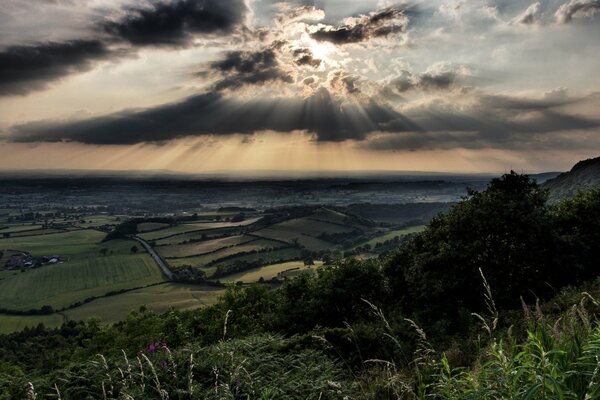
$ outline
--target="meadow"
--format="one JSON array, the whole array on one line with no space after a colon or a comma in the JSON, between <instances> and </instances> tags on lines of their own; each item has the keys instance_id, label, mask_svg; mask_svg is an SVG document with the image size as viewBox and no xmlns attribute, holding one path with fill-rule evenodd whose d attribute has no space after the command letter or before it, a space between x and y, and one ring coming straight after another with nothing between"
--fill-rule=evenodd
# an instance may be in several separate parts
<instances>
[{"instance_id":1,"label":"meadow","mask_svg":"<svg viewBox=\"0 0 600 400\"><path fill-rule=\"evenodd\" d=\"M144 306L153 312L162 313L171 308L184 309L199 307L214 303L221 291L198 286L183 278L182 283L168 282L155 262L137 242L126 237L105 241L106 234L132 217L124 213L95 213L86 214L66 213L46 217L42 214L31 222L4 223L10 236L0 239L0 309L30 313L35 310L52 308L56 313L45 315L0 315L1 331L10 332L42 323L47 326L58 326L64 321L98 317L107 324L126 318L128 313ZM148 242L176 273L183 266L204 272L206 278L216 281L249 283L264 280L291 278L303 271L315 269L324 263L316 253L341 248L324 236L350 238L357 234L371 236L378 231L363 220L333 209L317 207L302 212L299 216L280 214L270 223L256 223L266 215L251 210L242 222L234 222L230 219L240 212L196 212L191 222L189 214L181 221L168 223L152 219L136 223L137 235ZM24 251L35 257L55 255L60 257L61 263L19 270L1 269L10 256ZM0 217L0 224L9 218L21 215L11 210ZM43 227L44 220L58 225L60 229ZM303 260L307 257L314 259L315 266L305 266ZM405 231L392 230L385 235L400 234Z\"/></svg>"},{"instance_id":2,"label":"meadow","mask_svg":"<svg viewBox=\"0 0 600 400\"><path fill-rule=\"evenodd\" d=\"M222 279L223 282L237 282L250 283L257 282L262 279L265 280L270 280L274 278L284 278L296 275L304 271L315 269L321 267L324 263L321 261L317 261L312 265L307 265L302 261L290 261L286 262L273 264L247 270L242 272L229 275Z\"/></svg>"},{"instance_id":3,"label":"meadow","mask_svg":"<svg viewBox=\"0 0 600 400\"><path fill-rule=\"evenodd\" d=\"M65 317L69 320L85 320L93 316L98 318L105 323L113 323L123 320L133 311L139 311L142 306L150 312L163 313L171 309L185 310L214 304L219 296L223 293L225 289L196 285L172 283L164 283L97 299L83 305L64 312Z\"/></svg>"},{"instance_id":4,"label":"meadow","mask_svg":"<svg viewBox=\"0 0 600 400\"><path fill-rule=\"evenodd\" d=\"M163 281L165 277L150 256L144 253L131 254L131 247L136 243L131 240L118 240L105 243L100 243L106 234L93 230L79 230L63 233L5 239L0 240L0 248L24 251L36 256L58 255L64 262L25 270L19 273L7 276L0 281L0 308L19 310L39 309L43 306L50 306L56 309L64 308L90 297L101 296L109 292L144 286ZM106 249L106 256L100 253L101 249Z\"/></svg>"}]
</instances>

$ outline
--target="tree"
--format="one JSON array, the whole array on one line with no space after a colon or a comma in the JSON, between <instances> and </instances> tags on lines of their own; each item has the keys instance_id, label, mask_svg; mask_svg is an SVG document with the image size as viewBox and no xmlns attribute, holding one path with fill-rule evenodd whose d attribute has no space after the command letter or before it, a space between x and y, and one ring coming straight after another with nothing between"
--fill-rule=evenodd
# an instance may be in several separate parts
<instances>
[{"instance_id":1,"label":"tree","mask_svg":"<svg viewBox=\"0 0 600 400\"><path fill-rule=\"evenodd\" d=\"M600 257L600 187L584 192L580 192L572 198L567 199L553 209L554 220L561 240L561 252L567 256L566 265L573 266L572 271L578 281L593 279L598 275L598 261Z\"/></svg>"},{"instance_id":2,"label":"tree","mask_svg":"<svg viewBox=\"0 0 600 400\"><path fill-rule=\"evenodd\" d=\"M135 245L133 245L130 250L132 252L130 253L136 254L139 250L137 246Z\"/></svg>"},{"instance_id":3,"label":"tree","mask_svg":"<svg viewBox=\"0 0 600 400\"><path fill-rule=\"evenodd\" d=\"M547 193L528 177L512 172L499 178L493 179L483 192L470 191L469 196L444 214L434 218L425 230L400 249L388 263L386 269L394 294L406 307L415 310L427 310L432 319L465 308L473 311L485 308L482 281L479 270L483 271L492 289L497 303L510 306L519 305L519 296L532 297L532 293L540 297L552 293L552 287L567 283L568 277L561 268L558 240L546 202Z\"/></svg>"}]
</instances>

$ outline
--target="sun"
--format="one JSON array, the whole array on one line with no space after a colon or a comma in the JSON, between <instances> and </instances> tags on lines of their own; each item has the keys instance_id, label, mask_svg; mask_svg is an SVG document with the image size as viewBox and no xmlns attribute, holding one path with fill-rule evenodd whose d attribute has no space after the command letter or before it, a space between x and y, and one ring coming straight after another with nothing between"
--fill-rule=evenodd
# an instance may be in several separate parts
<instances>
[{"instance_id":1,"label":"sun","mask_svg":"<svg viewBox=\"0 0 600 400\"><path fill-rule=\"evenodd\" d=\"M332 44L328 42L320 42L312 38L308 35L302 37L304 43L312 52L315 58L326 62L330 62L332 61L330 57L336 50L336 47Z\"/></svg>"}]
</instances>

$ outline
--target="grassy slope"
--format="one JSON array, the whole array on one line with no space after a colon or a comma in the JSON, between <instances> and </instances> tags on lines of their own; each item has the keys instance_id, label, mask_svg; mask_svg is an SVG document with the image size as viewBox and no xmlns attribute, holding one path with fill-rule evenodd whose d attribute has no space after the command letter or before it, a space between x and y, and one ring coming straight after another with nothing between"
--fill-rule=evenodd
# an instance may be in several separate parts
<instances>
[{"instance_id":1,"label":"grassy slope","mask_svg":"<svg viewBox=\"0 0 600 400\"><path fill-rule=\"evenodd\" d=\"M21 273L7 276L0 281L0 307L23 310L49 305L55 308L61 308L93 296L100 296L111 291L142 286L163 281L162 273L151 258L145 253L131 254L129 250L135 242L123 240L99 243L106 234L91 230L80 230L66 233L0 240L0 248L11 248L30 252L34 255L58 255L66 261L62 264L48 265ZM101 248L107 248L112 255L102 256L98 253Z\"/></svg>"},{"instance_id":2,"label":"grassy slope","mask_svg":"<svg viewBox=\"0 0 600 400\"><path fill-rule=\"evenodd\" d=\"M221 279L224 282L240 282L248 283L257 282L261 277L266 280L268 280L277 277L281 274L285 276L290 275L294 275L298 272L319 267L323 265L323 261L317 261L314 266L305 266L303 261L291 261L282 263L268 265L263 267L252 269L239 273L233 274Z\"/></svg>"},{"instance_id":3,"label":"grassy slope","mask_svg":"<svg viewBox=\"0 0 600 400\"><path fill-rule=\"evenodd\" d=\"M257 239L255 237L237 235L228 237L179 245L160 246L155 249L164 257L186 257L194 255L198 255L218 250L219 249L248 242L249 241Z\"/></svg>"},{"instance_id":4,"label":"grassy slope","mask_svg":"<svg viewBox=\"0 0 600 400\"><path fill-rule=\"evenodd\" d=\"M408 234L417 233L423 231L426 225L419 225L415 226L396 230L389 231L382 235L373 238L360 245L368 244L373 247L378 243L383 243L387 240L392 239L397 236L400 237L404 236Z\"/></svg>"},{"instance_id":5,"label":"grassy slope","mask_svg":"<svg viewBox=\"0 0 600 400\"><path fill-rule=\"evenodd\" d=\"M178 258L172 258L168 260L169 264L177 266L183 265L202 266L214 261L239 253L262 250L265 249L273 249L284 246L282 243L263 239L259 239L232 247L228 247L212 253L192 257ZM254 258L258 259L261 254L256 254Z\"/></svg>"},{"instance_id":6,"label":"grassy slope","mask_svg":"<svg viewBox=\"0 0 600 400\"><path fill-rule=\"evenodd\" d=\"M20 331L27 327L34 327L41 323L48 327L59 327L63 322L64 318L58 314L51 314L53 315L33 316L22 316L0 315L0 333L2 334Z\"/></svg>"},{"instance_id":7,"label":"grassy slope","mask_svg":"<svg viewBox=\"0 0 600 400\"><path fill-rule=\"evenodd\" d=\"M213 304L224 290L202 287L197 285L166 283L159 285L153 286L99 299L65 312L66 316L72 320L84 320L91 317L98 317L104 322L112 323L125 319L131 311L139 310L142 305L157 313L163 313L171 308L182 309L189 309Z\"/></svg>"}]
</instances>

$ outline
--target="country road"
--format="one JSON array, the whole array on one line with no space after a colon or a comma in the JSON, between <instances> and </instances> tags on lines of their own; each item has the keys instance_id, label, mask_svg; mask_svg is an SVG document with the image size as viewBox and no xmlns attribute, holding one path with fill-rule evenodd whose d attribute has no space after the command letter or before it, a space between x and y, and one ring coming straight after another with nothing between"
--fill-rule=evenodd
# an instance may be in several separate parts
<instances>
[{"instance_id":1,"label":"country road","mask_svg":"<svg viewBox=\"0 0 600 400\"><path fill-rule=\"evenodd\" d=\"M146 241L137 236L133 236L132 238L141 244L151 256L157 264L162 270L164 274L168 277L169 281L173 279L173 273L168 266L164 261Z\"/></svg>"}]
</instances>

